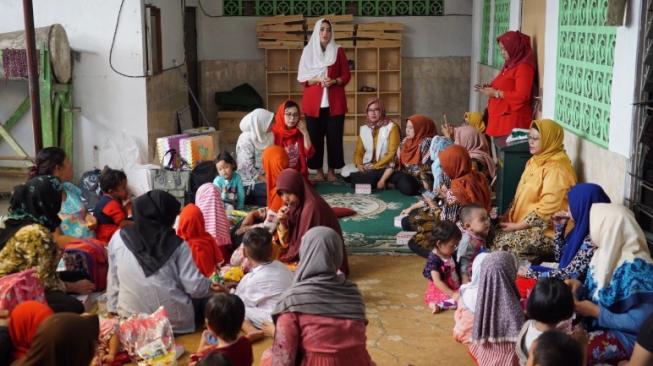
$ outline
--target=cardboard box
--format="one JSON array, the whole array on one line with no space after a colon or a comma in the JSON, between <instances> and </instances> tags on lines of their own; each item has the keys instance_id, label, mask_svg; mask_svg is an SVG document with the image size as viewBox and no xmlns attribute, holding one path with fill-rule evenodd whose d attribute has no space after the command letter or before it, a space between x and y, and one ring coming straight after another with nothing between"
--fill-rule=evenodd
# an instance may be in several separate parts
<instances>
[{"instance_id":1,"label":"cardboard box","mask_svg":"<svg viewBox=\"0 0 653 366\"><path fill-rule=\"evenodd\" d=\"M369 184L356 184L355 187L355 193L358 194L371 194L372 192L372 186Z\"/></svg>"},{"instance_id":2,"label":"cardboard box","mask_svg":"<svg viewBox=\"0 0 653 366\"><path fill-rule=\"evenodd\" d=\"M180 134L157 138L156 143L157 154L159 163L164 166L168 166L170 162L170 155L166 155L166 159L164 162L164 157L167 152L174 149L178 153L180 153L180 141L190 135L184 133Z\"/></svg>"},{"instance_id":3,"label":"cardboard box","mask_svg":"<svg viewBox=\"0 0 653 366\"><path fill-rule=\"evenodd\" d=\"M399 231L401 232L397 233L396 238L397 245L407 245L409 240L418 232L412 231Z\"/></svg>"}]
</instances>

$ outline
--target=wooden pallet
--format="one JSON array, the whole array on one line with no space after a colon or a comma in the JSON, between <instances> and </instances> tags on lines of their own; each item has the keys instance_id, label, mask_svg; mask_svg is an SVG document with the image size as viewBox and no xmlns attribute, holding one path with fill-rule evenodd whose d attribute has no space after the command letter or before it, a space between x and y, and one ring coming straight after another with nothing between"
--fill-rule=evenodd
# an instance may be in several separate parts
<instances>
[{"instance_id":1,"label":"wooden pallet","mask_svg":"<svg viewBox=\"0 0 653 366\"><path fill-rule=\"evenodd\" d=\"M303 15L294 15L292 16L276 16L263 18L257 21L256 31L259 48L300 48L304 46L305 38L305 21Z\"/></svg>"},{"instance_id":2,"label":"wooden pallet","mask_svg":"<svg viewBox=\"0 0 653 366\"><path fill-rule=\"evenodd\" d=\"M403 24L399 23L377 22L370 23L358 24L355 37L357 46L368 47L401 47Z\"/></svg>"},{"instance_id":3,"label":"wooden pallet","mask_svg":"<svg viewBox=\"0 0 653 366\"><path fill-rule=\"evenodd\" d=\"M302 49L304 46L304 41L270 41L264 40L258 42L258 48L269 49Z\"/></svg>"},{"instance_id":4,"label":"wooden pallet","mask_svg":"<svg viewBox=\"0 0 653 366\"><path fill-rule=\"evenodd\" d=\"M349 14L343 15L328 14L330 15L320 16L322 17L316 17L306 18L307 29L311 32L314 27L316 22L320 19L325 18L329 20L334 27L337 24L344 23L353 22L353 15Z\"/></svg>"}]
</instances>

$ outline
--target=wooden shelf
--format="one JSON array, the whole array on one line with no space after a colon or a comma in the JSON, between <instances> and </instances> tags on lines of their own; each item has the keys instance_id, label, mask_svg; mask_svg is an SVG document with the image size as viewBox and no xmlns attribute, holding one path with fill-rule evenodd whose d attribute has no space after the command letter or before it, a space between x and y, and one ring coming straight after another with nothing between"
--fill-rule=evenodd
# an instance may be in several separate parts
<instances>
[{"instance_id":1,"label":"wooden shelf","mask_svg":"<svg viewBox=\"0 0 653 366\"><path fill-rule=\"evenodd\" d=\"M344 133L344 141L355 141L360 128L366 121L367 117L365 109L368 100L372 97L379 97L384 103L388 117L400 124L402 119L401 97L402 99L401 72L402 61L401 56L401 47L373 47L369 46L359 47L353 47L345 46L344 50L348 59L354 62L354 70L351 70L351 79L345 88L348 112L345 116ZM279 104L285 100L290 99L300 102L303 94L303 86L296 80L299 61L302 53L302 49L289 48L285 49L265 49L266 84L266 104L268 110L275 111ZM376 90L372 92L363 92L357 91L364 86L372 87Z\"/></svg>"}]
</instances>

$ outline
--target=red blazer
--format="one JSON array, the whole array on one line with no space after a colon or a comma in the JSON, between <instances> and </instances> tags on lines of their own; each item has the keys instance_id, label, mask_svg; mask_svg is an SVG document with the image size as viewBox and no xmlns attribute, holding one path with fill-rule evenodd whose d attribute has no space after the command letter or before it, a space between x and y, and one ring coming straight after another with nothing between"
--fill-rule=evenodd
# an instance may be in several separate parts
<instances>
[{"instance_id":1,"label":"red blazer","mask_svg":"<svg viewBox=\"0 0 653 366\"><path fill-rule=\"evenodd\" d=\"M341 46L337 52L337 57L335 63L328 67L327 75L332 79L340 78L343 85L333 85L328 88L328 94L330 109L330 116L344 115L347 111L347 103L345 93L345 87L350 80L351 76L347 58L344 50ZM307 116L316 118L319 117L320 106L322 98L323 88L318 84L309 86L308 82L304 82L304 91L301 106L304 113Z\"/></svg>"},{"instance_id":2,"label":"red blazer","mask_svg":"<svg viewBox=\"0 0 653 366\"><path fill-rule=\"evenodd\" d=\"M503 93L503 98L489 98L488 107L488 126L486 130L487 134L494 137L509 135L513 128L529 128L532 121L532 86L535 71L531 65L524 63L502 72L495 78L491 84L493 88Z\"/></svg>"}]
</instances>

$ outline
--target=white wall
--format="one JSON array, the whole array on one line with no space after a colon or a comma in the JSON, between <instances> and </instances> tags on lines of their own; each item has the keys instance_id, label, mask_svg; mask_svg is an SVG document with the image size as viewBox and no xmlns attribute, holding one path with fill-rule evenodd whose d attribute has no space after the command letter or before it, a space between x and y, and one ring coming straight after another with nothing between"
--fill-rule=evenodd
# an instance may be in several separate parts
<instances>
[{"instance_id":1,"label":"white wall","mask_svg":"<svg viewBox=\"0 0 653 366\"><path fill-rule=\"evenodd\" d=\"M119 9L120 1L92 0L34 0L34 18L36 27L59 23L65 28L72 48L81 54L73 69L74 105L82 109L74 117L74 166L77 174L94 166L93 147L102 145L106 140L119 139L121 131L134 138L145 152L147 135L145 78L127 78L114 73L109 67L109 51ZM113 65L121 72L134 75L143 75L142 0L125 0L114 48ZM22 3L14 0L0 0L0 33L23 29ZM0 83L0 117L4 118L14 112L16 100L22 100L27 91L26 82ZM27 114L12 131L22 144L30 147L29 155L34 154L31 127L31 112Z\"/></svg>"},{"instance_id":2,"label":"white wall","mask_svg":"<svg viewBox=\"0 0 653 366\"><path fill-rule=\"evenodd\" d=\"M354 21L362 23L378 21L400 22L405 25L403 32L403 56L411 58L430 57L471 56L472 22L472 17L467 15L452 15L435 17L356 17ZM262 60L264 54L262 50L257 48L257 41L255 35L257 17L228 17L210 18L198 11L198 55L200 60ZM467 8L467 12L459 14L471 14L471 8ZM452 10L466 10L461 7L457 7Z\"/></svg>"},{"instance_id":3,"label":"white wall","mask_svg":"<svg viewBox=\"0 0 653 366\"><path fill-rule=\"evenodd\" d=\"M180 65L184 63L184 30L183 26L184 18L184 10L182 7L182 1L178 0L146 0L144 4L149 4L158 7L161 12L161 27L163 68L166 69L171 67Z\"/></svg>"},{"instance_id":4,"label":"white wall","mask_svg":"<svg viewBox=\"0 0 653 366\"><path fill-rule=\"evenodd\" d=\"M636 100L637 84L637 54L641 23L642 5L642 0L633 0L628 2L628 23L617 28L616 46L614 53L613 80L612 85L609 142L608 150L628 158L631 152L633 120L635 111L633 104ZM555 114L555 102L557 46L557 25L559 0L547 0L545 58L551 62L545 62L543 100L543 118L553 118Z\"/></svg>"}]
</instances>

